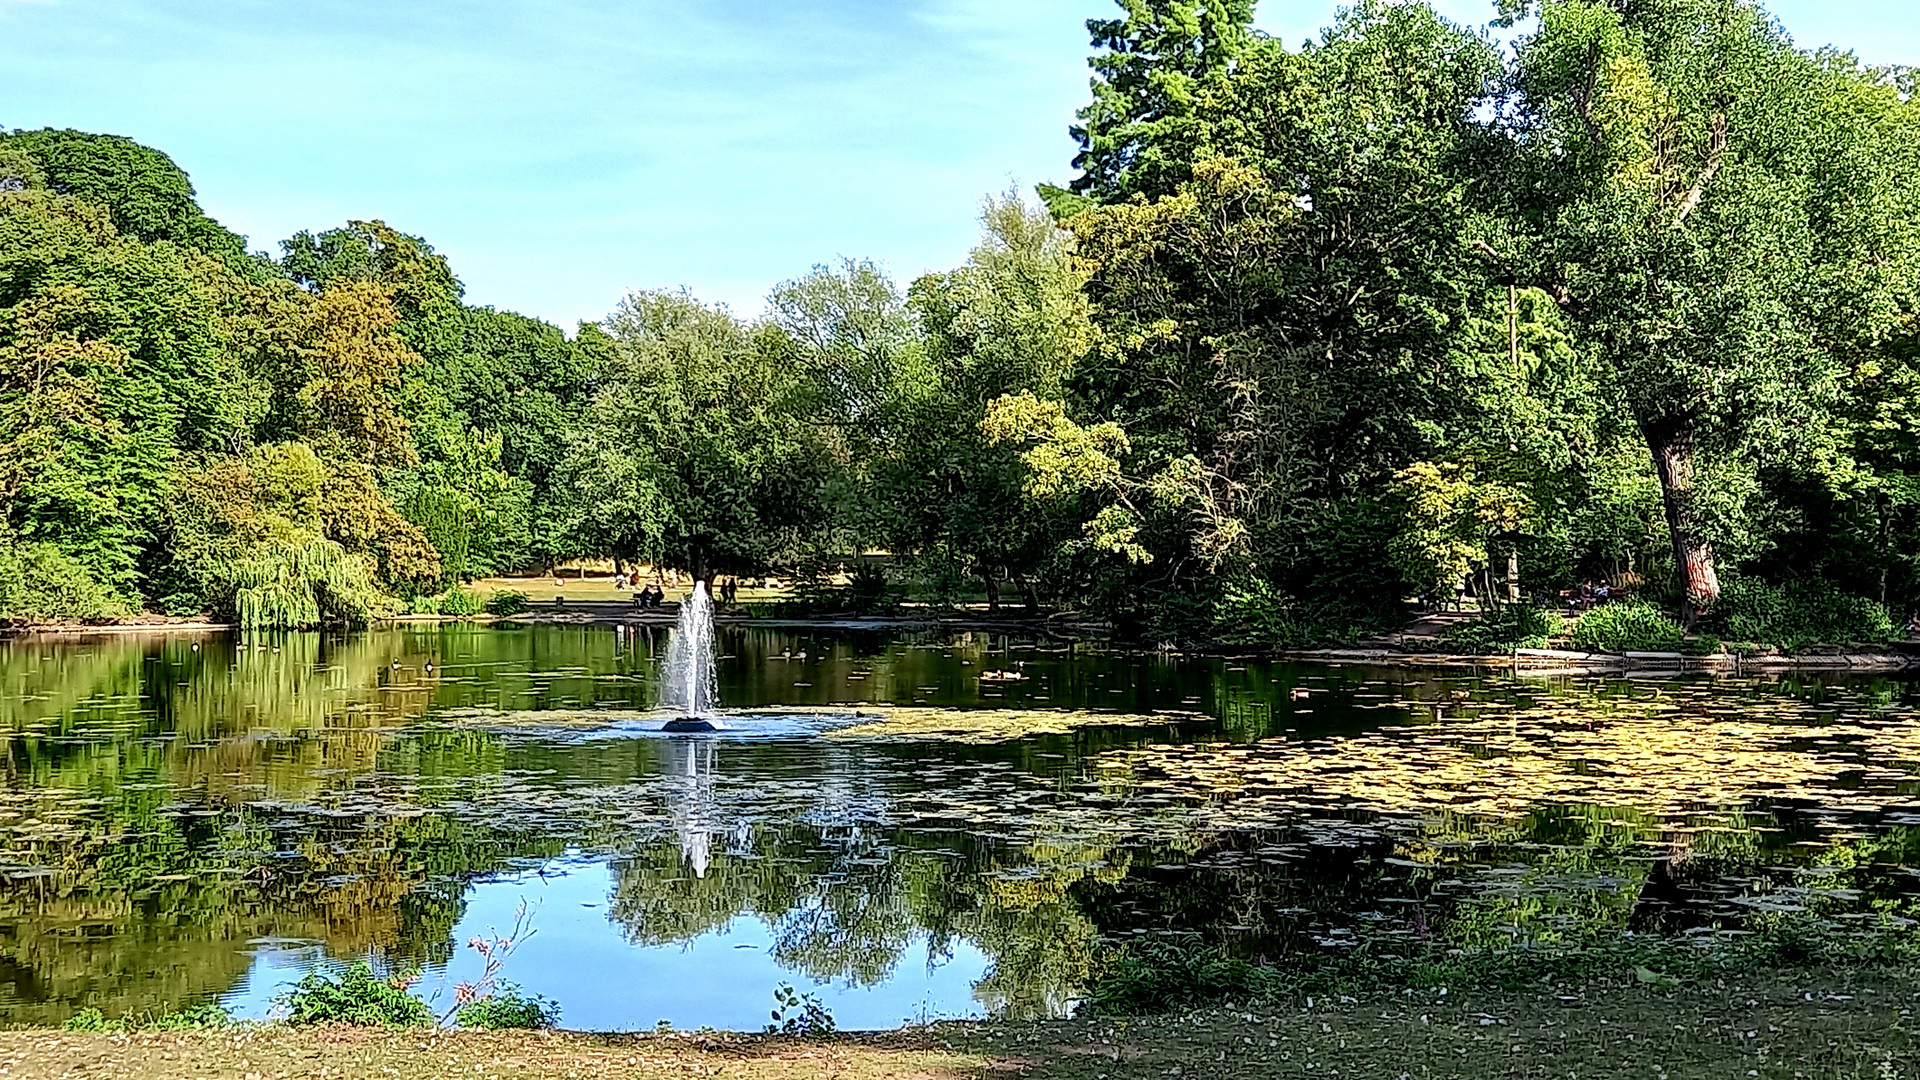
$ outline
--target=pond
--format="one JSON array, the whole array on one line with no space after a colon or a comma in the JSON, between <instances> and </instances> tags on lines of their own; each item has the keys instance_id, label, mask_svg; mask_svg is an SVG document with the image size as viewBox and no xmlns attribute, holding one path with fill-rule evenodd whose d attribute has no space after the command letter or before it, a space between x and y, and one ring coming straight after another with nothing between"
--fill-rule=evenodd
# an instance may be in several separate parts
<instances>
[{"instance_id":1,"label":"pond","mask_svg":"<svg viewBox=\"0 0 1920 1080\"><path fill-rule=\"evenodd\" d=\"M1310 952L1410 939L1478 946L1608 932L1730 936L1784 915L1851 926L1909 918L1920 905L1920 734L1913 687L1891 679L1803 681L1548 679L1187 658L991 636L733 626L720 630L719 694L739 715L717 736L664 736L652 704L664 632L622 627L485 627L454 624L342 635L38 637L0 641L0 1022L57 1023L82 1007L145 1015L212 999L253 1017L314 964L357 958L424 973L416 989L442 1009L482 964L469 939L533 927L504 965L504 978L559 1002L568 1027L762 1027L780 984L817 995L846 1029L958 1016L1059 1014L1071 1009L1103 951L1133 938L1178 935L1277 964Z\"/></svg>"}]
</instances>

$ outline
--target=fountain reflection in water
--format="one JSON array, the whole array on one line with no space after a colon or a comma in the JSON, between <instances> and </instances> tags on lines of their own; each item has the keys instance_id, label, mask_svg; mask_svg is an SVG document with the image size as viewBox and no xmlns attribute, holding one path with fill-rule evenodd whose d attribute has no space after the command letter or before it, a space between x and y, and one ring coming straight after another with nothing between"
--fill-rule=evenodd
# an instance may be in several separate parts
<instances>
[{"instance_id":1,"label":"fountain reflection in water","mask_svg":"<svg viewBox=\"0 0 1920 1080\"><path fill-rule=\"evenodd\" d=\"M710 864L713 836L720 832L714 787L717 769L717 748L715 739L671 740L669 758L667 800L671 811L674 830L684 859L696 877L704 878Z\"/></svg>"},{"instance_id":2,"label":"fountain reflection in water","mask_svg":"<svg viewBox=\"0 0 1920 1080\"><path fill-rule=\"evenodd\" d=\"M712 601L705 582L696 582L692 591L682 603L678 621L669 644L662 681L660 706L681 712L682 716L665 726L668 731L711 731L717 727L710 718L717 708L716 675Z\"/></svg>"}]
</instances>

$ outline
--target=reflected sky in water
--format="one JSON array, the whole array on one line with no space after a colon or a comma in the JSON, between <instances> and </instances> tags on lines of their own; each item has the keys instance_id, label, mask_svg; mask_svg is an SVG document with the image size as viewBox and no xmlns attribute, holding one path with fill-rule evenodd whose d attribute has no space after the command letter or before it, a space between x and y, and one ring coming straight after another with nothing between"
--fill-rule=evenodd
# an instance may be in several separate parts
<instances>
[{"instance_id":1,"label":"reflected sky in water","mask_svg":"<svg viewBox=\"0 0 1920 1080\"><path fill-rule=\"evenodd\" d=\"M934 953L926 936L917 934L900 954L895 974L883 984L865 987L850 980L799 976L775 959L776 939L766 923L745 915L684 942L646 945L632 944L606 912L614 878L605 863L569 859L546 864L538 873L515 875L474 885L452 937L459 941L509 933L524 899L535 933L518 946L504 968L504 977L528 993L564 1002L565 1025L590 1030L647 1030L659 1021L753 1031L768 1023L773 989L783 983L817 996L844 1028L859 1029L982 1015L972 989L988 968L988 958L964 941L945 954ZM220 1000L238 1017L269 1016L272 1001L325 954L318 942L255 942L252 964L238 987ZM442 1012L452 1003L455 983L479 979L483 961L470 950L461 950L451 962L431 968L413 990Z\"/></svg>"}]
</instances>

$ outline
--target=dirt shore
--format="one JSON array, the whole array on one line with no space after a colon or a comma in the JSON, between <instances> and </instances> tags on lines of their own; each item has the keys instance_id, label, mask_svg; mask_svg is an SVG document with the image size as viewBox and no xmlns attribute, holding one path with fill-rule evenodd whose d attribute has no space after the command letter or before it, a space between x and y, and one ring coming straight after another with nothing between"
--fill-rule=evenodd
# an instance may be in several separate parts
<instances>
[{"instance_id":1,"label":"dirt shore","mask_svg":"<svg viewBox=\"0 0 1920 1080\"><path fill-rule=\"evenodd\" d=\"M721 1076L747 1080L975 1080L1023 1076L1046 1080L1237 1080L1252 1077L1598 1078L1873 1080L1920 1077L1920 1050L1912 1031L1920 996L1920 972L1792 971L1671 986L1647 983L1631 972L1503 991L1416 987L1372 996L1205 1010L1175 1015L1027 1023L956 1023L811 1041L768 1036L706 1033L630 1035L251 1027L223 1031L98 1035L29 1030L0 1032L0 1076L38 1080L111 1077L129 1080L232 1080L521 1077L533 1080Z\"/></svg>"}]
</instances>

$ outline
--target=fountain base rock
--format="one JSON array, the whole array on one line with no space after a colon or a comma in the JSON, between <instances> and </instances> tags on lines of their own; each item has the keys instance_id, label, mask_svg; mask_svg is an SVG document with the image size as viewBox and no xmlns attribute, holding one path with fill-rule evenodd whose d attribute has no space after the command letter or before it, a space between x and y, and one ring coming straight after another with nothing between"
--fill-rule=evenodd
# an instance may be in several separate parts
<instances>
[{"instance_id":1,"label":"fountain base rock","mask_svg":"<svg viewBox=\"0 0 1920 1080\"><path fill-rule=\"evenodd\" d=\"M711 721L694 717L685 717L671 720L665 723L662 730L669 733L706 733L720 730Z\"/></svg>"}]
</instances>

